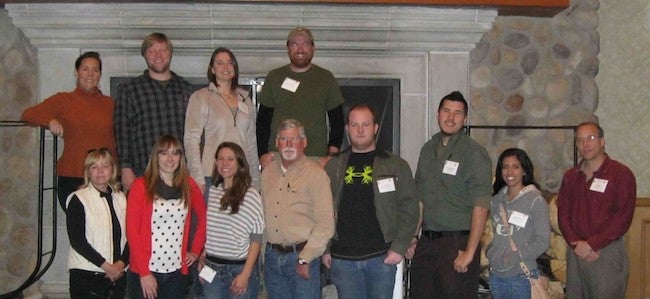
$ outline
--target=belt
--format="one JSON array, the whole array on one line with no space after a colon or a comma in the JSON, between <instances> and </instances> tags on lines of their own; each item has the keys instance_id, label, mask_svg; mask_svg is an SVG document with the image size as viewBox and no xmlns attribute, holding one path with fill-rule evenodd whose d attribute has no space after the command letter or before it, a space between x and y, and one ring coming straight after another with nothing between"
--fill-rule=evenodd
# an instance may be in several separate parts
<instances>
[{"instance_id":1,"label":"belt","mask_svg":"<svg viewBox=\"0 0 650 299\"><path fill-rule=\"evenodd\" d=\"M302 250L305 246L307 242L308 241L305 241L300 243L292 245L285 246L280 244L266 243L272 248L279 252L283 254L293 253L297 253Z\"/></svg>"},{"instance_id":2,"label":"belt","mask_svg":"<svg viewBox=\"0 0 650 299\"><path fill-rule=\"evenodd\" d=\"M105 272L98 272L86 270L78 269L74 268L76 269L70 269L69 272L77 274L77 275L85 277L86 279L97 280L106 280L110 281L107 276Z\"/></svg>"},{"instance_id":3,"label":"belt","mask_svg":"<svg viewBox=\"0 0 650 299\"><path fill-rule=\"evenodd\" d=\"M434 239L446 237L461 236L465 236L469 235L470 231L468 230L463 230L459 231L424 231L422 232L422 236L427 238Z\"/></svg>"},{"instance_id":4,"label":"belt","mask_svg":"<svg viewBox=\"0 0 650 299\"><path fill-rule=\"evenodd\" d=\"M232 260L224 259L213 256L207 255L206 258L209 261L213 263L220 264L245 264L246 260Z\"/></svg>"}]
</instances>

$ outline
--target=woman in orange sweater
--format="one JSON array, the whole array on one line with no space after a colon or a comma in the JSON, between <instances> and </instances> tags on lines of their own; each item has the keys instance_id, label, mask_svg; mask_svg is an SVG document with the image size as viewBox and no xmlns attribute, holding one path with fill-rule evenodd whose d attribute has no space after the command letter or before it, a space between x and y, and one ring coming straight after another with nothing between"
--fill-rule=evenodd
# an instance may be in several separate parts
<instances>
[{"instance_id":1,"label":"woman in orange sweater","mask_svg":"<svg viewBox=\"0 0 650 299\"><path fill-rule=\"evenodd\" d=\"M114 106L114 102L110 97L103 95L98 86L101 77L102 65L98 52L85 52L76 59L75 64L76 90L69 92L60 92L46 99L42 102L25 110L21 116L22 120L32 125L46 127L54 135L63 137L64 149L57 165L58 198L62 208L66 210L65 202L68 196L84 183L83 175L85 157L89 150L100 148L108 148L112 155L116 156L112 117Z\"/></svg>"}]
</instances>

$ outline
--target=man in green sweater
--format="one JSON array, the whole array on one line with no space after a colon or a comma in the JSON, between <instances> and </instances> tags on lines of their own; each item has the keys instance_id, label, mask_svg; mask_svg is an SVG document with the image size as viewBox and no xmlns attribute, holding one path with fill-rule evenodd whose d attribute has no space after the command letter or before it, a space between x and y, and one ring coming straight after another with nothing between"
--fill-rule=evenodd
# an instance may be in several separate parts
<instances>
[{"instance_id":1,"label":"man in green sweater","mask_svg":"<svg viewBox=\"0 0 650 299\"><path fill-rule=\"evenodd\" d=\"M267 76L258 99L260 103L257 120L257 133L258 151L262 168L268 165L275 157L275 134L270 128L277 128L284 119L295 119L303 123L305 130L310 142L305 150L305 155L313 157L324 157L339 151L343 136L343 113L342 104L344 100L336 80L330 71L311 63L315 49L314 39L310 30L303 27L297 27L290 32L287 39L287 52L291 63L271 71ZM327 160L321 159L322 163Z\"/></svg>"}]
</instances>

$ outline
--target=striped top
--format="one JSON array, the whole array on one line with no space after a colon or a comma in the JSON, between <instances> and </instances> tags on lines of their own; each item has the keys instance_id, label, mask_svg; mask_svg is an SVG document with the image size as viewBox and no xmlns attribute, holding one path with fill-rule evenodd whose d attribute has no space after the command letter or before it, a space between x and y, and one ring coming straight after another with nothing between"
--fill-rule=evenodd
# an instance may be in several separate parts
<instances>
[{"instance_id":1,"label":"striped top","mask_svg":"<svg viewBox=\"0 0 650 299\"><path fill-rule=\"evenodd\" d=\"M242 203L241 202L238 214L230 214L230 208L220 211L220 200L225 193L222 183L217 187L211 186L209 190L209 194L207 214L207 236L205 248L208 255L230 260L243 260L247 257L250 241L262 243L262 236L264 228L264 220L261 196L253 187L249 188Z\"/></svg>"}]
</instances>

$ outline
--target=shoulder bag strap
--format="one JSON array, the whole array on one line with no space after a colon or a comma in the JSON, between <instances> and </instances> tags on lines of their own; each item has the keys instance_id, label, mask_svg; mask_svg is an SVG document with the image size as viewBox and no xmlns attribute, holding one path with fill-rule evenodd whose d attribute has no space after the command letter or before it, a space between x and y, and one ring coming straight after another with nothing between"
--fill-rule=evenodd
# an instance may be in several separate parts
<instances>
[{"instance_id":1,"label":"shoulder bag strap","mask_svg":"<svg viewBox=\"0 0 650 299\"><path fill-rule=\"evenodd\" d=\"M508 234L509 242L512 250L516 252L518 251L517 247L515 243L512 239L510 232L510 227L507 218L505 209L502 203L499 204L500 208L500 214L502 222ZM530 278L531 274L530 270L528 268L524 262L523 259L519 264L522 270L526 276Z\"/></svg>"}]
</instances>

